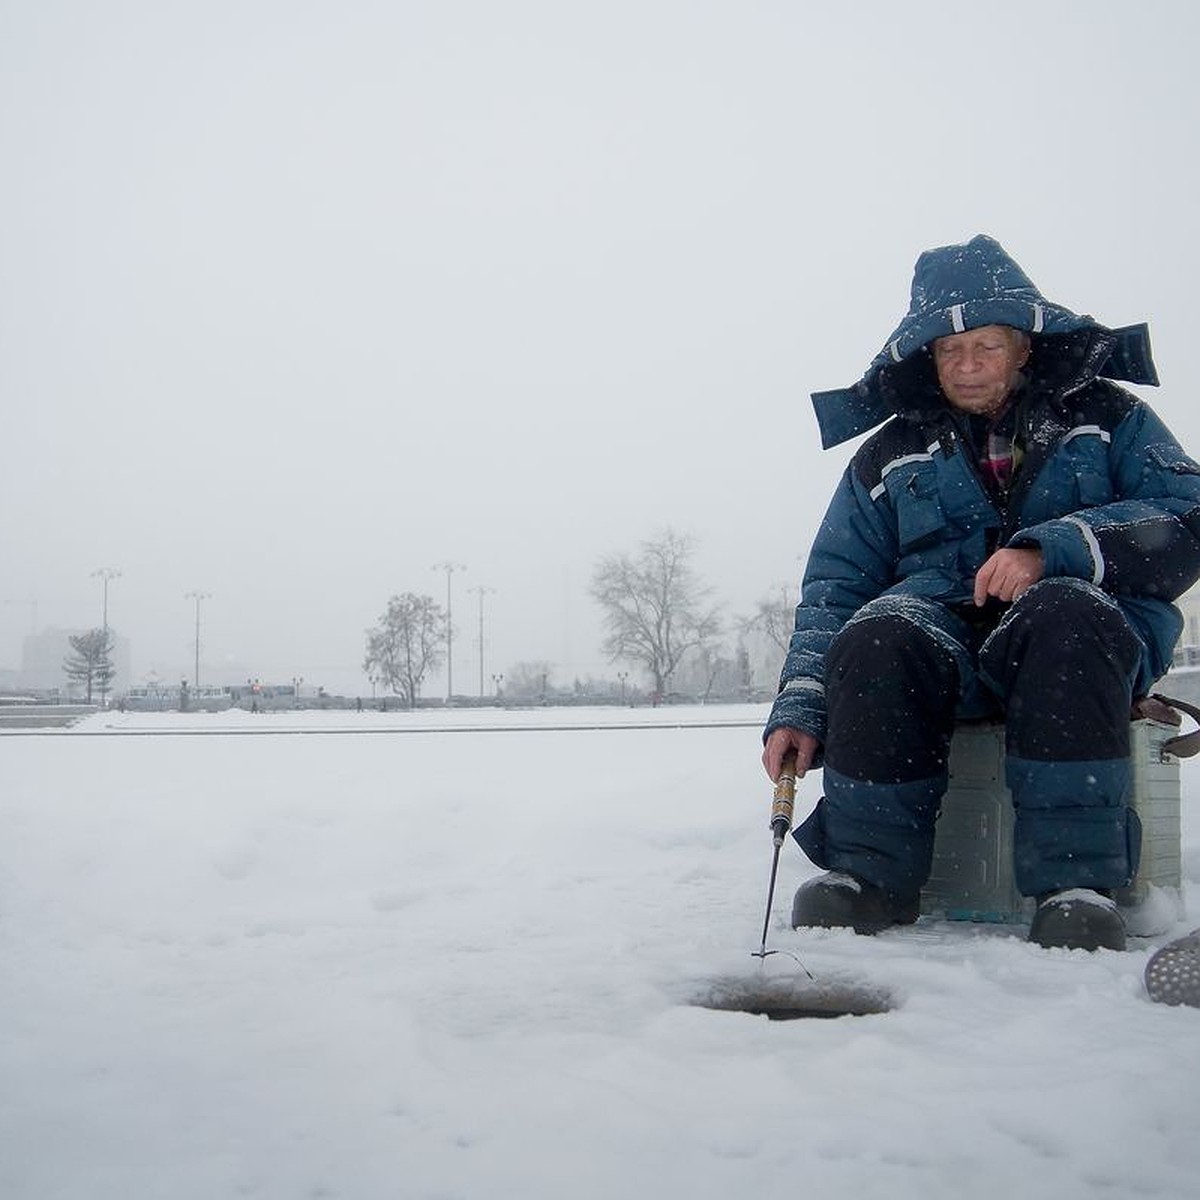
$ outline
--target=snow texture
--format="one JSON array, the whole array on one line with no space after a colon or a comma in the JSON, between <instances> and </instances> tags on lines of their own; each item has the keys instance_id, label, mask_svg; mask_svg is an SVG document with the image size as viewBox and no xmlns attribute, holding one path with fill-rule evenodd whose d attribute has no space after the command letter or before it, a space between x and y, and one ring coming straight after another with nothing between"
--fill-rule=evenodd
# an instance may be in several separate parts
<instances>
[{"instance_id":1,"label":"snow texture","mask_svg":"<svg viewBox=\"0 0 1200 1200\"><path fill-rule=\"evenodd\" d=\"M1200 823L1189 800L1198 768L1184 764L1186 916L1168 932L1119 954L1039 950L1015 927L919 925L874 937L786 928L792 889L814 871L790 842L784 850L769 943L798 955L817 978L888 993L894 1007L884 1015L781 1021L691 1003L723 980L798 978L799 966L785 953L757 962L770 862L770 789L758 764L761 708L518 713L97 715L72 731L0 737L0 1188L6 1200L285 1198L668 1198L1050 1198L1194 1197L1200 1172L1200 1010L1151 1003L1141 980L1151 950L1200 923ZM817 775L802 782L798 818L818 796ZM290 730L325 736L238 736L244 730Z\"/></svg>"}]
</instances>

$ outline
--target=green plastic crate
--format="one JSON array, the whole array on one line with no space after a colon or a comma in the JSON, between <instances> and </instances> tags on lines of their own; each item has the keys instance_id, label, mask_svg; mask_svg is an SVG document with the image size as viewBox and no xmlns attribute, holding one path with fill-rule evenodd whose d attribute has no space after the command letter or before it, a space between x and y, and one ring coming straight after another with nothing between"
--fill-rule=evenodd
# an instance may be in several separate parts
<instances>
[{"instance_id":1,"label":"green plastic crate","mask_svg":"<svg viewBox=\"0 0 1200 1200\"><path fill-rule=\"evenodd\" d=\"M960 725L953 737L950 756L950 784L938 819L932 873L922 894L921 912L946 919L1001 923L1027 923L1032 917L1033 901L1020 895L1014 882L1012 861L1014 815L1010 791L1004 782L1004 729L1002 724ZM1147 936L1167 930L1181 914L1180 783L1178 760L1162 750L1163 743L1179 731L1174 727L1148 718L1131 723L1131 752L1134 764L1134 804L1143 826L1142 858L1136 878L1116 895L1131 933Z\"/></svg>"}]
</instances>

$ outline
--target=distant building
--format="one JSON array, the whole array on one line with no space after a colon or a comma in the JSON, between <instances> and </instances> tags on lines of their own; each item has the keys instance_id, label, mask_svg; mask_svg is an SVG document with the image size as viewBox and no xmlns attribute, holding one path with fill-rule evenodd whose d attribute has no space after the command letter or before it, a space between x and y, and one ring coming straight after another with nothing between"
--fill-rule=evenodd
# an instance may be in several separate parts
<instances>
[{"instance_id":1,"label":"distant building","mask_svg":"<svg viewBox=\"0 0 1200 1200\"><path fill-rule=\"evenodd\" d=\"M204 686L197 688L182 683L178 685L155 684L133 687L119 694L115 703L123 710L138 711L224 711L232 706L233 699L228 688Z\"/></svg>"},{"instance_id":2,"label":"distant building","mask_svg":"<svg viewBox=\"0 0 1200 1200\"><path fill-rule=\"evenodd\" d=\"M36 634L29 635L24 638L22 650L22 664L18 679L19 687L39 691L59 691L66 695L72 689L82 692L81 686L70 684L63 668L64 661L73 654L69 639L89 631L82 629L68 629L49 627ZM126 688L131 678L131 648L128 640L110 629L113 639L112 662L116 672L107 692L112 696Z\"/></svg>"}]
</instances>

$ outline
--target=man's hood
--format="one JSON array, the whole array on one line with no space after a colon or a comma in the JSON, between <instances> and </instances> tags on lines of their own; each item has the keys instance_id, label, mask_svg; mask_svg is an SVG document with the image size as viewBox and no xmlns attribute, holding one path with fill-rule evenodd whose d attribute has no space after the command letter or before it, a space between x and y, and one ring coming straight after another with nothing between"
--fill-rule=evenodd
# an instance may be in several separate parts
<instances>
[{"instance_id":1,"label":"man's hood","mask_svg":"<svg viewBox=\"0 0 1200 1200\"><path fill-rule=\"evenodd\" d=\"M811 394L824 446L829 448L869 430L896 413L889 399L890 389L880 386L886 371L920 353L936 338L989 325L1007 325L1038 337L1092 330L1111 335L1112 350L1096 373L1107 378L1156 386L1158 379L1151 355L1148 326L1141 324L1111 330L1089 317L1048 301L997 241L986 235L978 235L965 244L934 248L920 255L914 271L909 311L872 361L862 379L852 387Z\"/></svg>"}]
</instances>

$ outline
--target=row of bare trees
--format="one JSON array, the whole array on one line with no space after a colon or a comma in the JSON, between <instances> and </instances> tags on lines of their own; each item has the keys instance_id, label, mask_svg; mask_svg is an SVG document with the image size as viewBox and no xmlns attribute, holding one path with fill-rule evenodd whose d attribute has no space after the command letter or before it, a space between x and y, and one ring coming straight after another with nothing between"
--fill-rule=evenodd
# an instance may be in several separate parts
<instances>
[{"instance_id":1,"label":"row of bare trees","mask_svg":"<svg viewBox=\"0 0 1200 1200\"><path fill-rule=\"evenodd\" d=\"M782 657L791 631L792 609L785 590L759 601L755 614L730 622L740 646L731 657L718 643L725 630L719 605L694 568L695 543L691 537L669 529L643 542L635 553L618 553L601 558L594 570L589 591L602 611L605 631L603 650L610 661L642 669L655 696L667 695L685 663L695 690L707 694L722 675L724 688L749 686L751 673L748 655L741 640L755 631ZM425 678L445 661L449 635L447 611L429 596L409 592L393 596L376 626L367 632L364 672L410 708L417 703ZM545 695L548 664L536 664L541 678L541 693ZM519 669L512 668L512 694L517 694Z\"/></svg>"}]
</instances>

